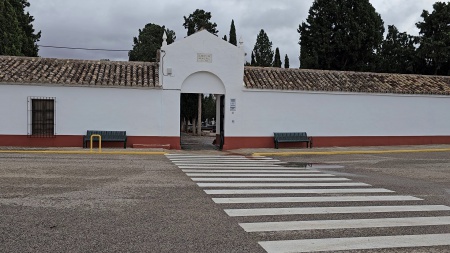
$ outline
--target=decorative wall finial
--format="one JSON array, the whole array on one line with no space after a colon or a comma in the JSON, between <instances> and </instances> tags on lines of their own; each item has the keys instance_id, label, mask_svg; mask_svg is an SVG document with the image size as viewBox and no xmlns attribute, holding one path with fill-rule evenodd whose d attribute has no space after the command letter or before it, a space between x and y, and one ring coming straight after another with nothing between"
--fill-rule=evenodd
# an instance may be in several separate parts
<instances>
[{"instance_id":1,"label":"decorative wall finial","mask_svg":"<svg viewBox=\"0 0 450 253\"><path fill-rule=\"evenodd\" d=\"M167 46L167 35L165 31L164 31L163 35L163 39L162 46Z\"/></svg>"}]
</instances>

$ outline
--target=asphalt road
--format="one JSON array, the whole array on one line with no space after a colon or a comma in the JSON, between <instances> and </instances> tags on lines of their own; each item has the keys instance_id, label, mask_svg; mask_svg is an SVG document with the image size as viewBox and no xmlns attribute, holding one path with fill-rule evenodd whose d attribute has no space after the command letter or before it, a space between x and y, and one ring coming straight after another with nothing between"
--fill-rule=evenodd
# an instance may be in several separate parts
<instances>
[{"instance_id":1,"label":"asphalt road","mask_svg":"<svg viewBox=\"0 0 450 253\"><path fill-rule=\"evenodd\" d=\"M273 204L264 203L254 204L216 204L213 198L240 197L235 195L208 195L179 166L164 156L110 155L5 154L0 154L0 252L266 252L258 243L262 241L329 238L334 237L369 237L404 234L413 235L450 233L450 225L381 228L326 229L302 231L262 232L246 232L239 223L322 220L325 215L306 215L239 217L231 217L223 210L245 208L271 208ZM314 164L312 168L322 173L395 191L397 195L414 196L424 200L407 202L411 204L450 206L450 156L447 152L427 153L369 155L353 155L274 157L281 160L287 168L300 168L307 164ZM326 219L351 219L402 218L398 213L338 214L328 215ZM450 252L450 246L436 246L421 248L404 248L356 251L361 252ZM450 216L450 211L440 211L431 213L414 212L408 214L412 217ZM301 207L329 207L329 203L303 203ZM298 207L298 203L278 203L277 207ZM343 167L316 166L316 164L335 164ZM367 202L357 202L350 206L365 206ZM349 203L343 202L338 206L347 207ZM377 202L377 205L390 205L385 202ZM301 196L297 194L286 194L291 197ZM274 195L257 195L261 197L271 197Z\"/></svg>"}]
</instances>

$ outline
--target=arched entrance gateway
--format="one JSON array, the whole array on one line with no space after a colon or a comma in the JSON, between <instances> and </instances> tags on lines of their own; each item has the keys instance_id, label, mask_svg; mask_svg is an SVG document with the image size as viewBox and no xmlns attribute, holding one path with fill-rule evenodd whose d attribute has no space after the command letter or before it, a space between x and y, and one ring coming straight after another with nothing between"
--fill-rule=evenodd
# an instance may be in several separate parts
<instances>
[{"instance_id":1,"label":"arched entrance gateway","mask_svg":"<svg viewBox=\"0 0 450 253\"><path fill-rule=\"evenodd\" d=\"M181 149L208 149L216 147L221 150L223 149L225 133L224 128L225 114L224 110L225 96L226 91L225 86L220 78L216 75L210 72L204 71L199 71L188 76L184 81L181 88L181 102L180 109L181 113L180 118L181 122L180 143ZM213 107L215 114L212 118L202 117L202 109L212 109L210 108L204 108L208 106ZM212 94L215 103L214 105L208 104L201 104L202 96L207 96ZM193 120L185 115L189 113L189 110L197 112L197 121ZM197 101L192 101L192 99L198 97ZM193 96L186 95L191 93Z\"/></svg>"},{"instance_id":2,"label":"arched entrance gateway","mask_svg":"<svg viewBox=\"0 0 450 253\"><path fill-rule=\"evenodd\" d=\"M168 94L165 104L168 104L170 99L176 96L178 100L176 104L180 105L178 113L169 117L177 117L176 120L172 118L171 122L178 122L178 135L180 139L180 148L183 148L183 143L189 142L185 132L193 132L191 128L196 129L201 132L202 127L201 123L202 119L197 120L197 115L194 119L192 116L186 117L184 110L186 106L185 100L189 97L190 103L196 109L196 100L203 95L213 95L216 109L213 122L210 117L206 123L208 128L214 127L211 132L216 133L210 135L209 139L211 148L214 139L215 146L220 149L224 148L227 132L227 115L229 111L225 110L226 105L231 102L227 100L229 95L241 92L244 73L244 62L245 54L242 48L242 43L237 47L213 35L206 31L200 31L182 40L169 45L164 41L161 49L160 60L160 71L161 83L165 94Z\"/></svg>"}]
</instances>

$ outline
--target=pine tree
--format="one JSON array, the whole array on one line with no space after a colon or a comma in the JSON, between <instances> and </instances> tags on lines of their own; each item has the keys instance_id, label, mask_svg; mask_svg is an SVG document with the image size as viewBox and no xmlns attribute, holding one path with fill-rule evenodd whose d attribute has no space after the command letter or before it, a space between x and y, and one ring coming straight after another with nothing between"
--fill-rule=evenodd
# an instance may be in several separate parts
<instances>
[{"instance_id":1,"label":"pine tree","mask_svg":"<svg viewBox=\"0 0 450 253\"><path fill-rule=\"evenodd\" d=\"M290 64L289 62L289 58L287 54L285 55L284 68L287 69L291 66L288 64Z\"/></svg>"},{"instance_id":2,"label":"pine tree","mask_svg":"<svg viewBox=\"0 0 450 253\"><path fill-rule=\"evenodd\" d=\"M301 48L300 57L301 68L343 70L366 71L372 70L375 66L376 57L375 53L379 48L383 40L384 26L381 17L376 11L369 0L315 0L309 11L308 19L300 25L298 31L300 35L300 43Z\"/></svg>"},{"instance_id":3,"label":"pine tree","mask_svg":"<svg viewBox=\"0 0 450 253\"><path fill-rule=\"evenodd\" d=\"M282 65L281 58L278 46L275 51L275 55L273 63L273 67L281 68Z\"/></svg>"},{"instance_id":4,"label":"pine tree","mask_svg":"<svg viewBox=\"0 0 450 253\"><path fill-rule=\"evenodd\" d=\"M229 39L229 43L233 44L233 45L237 46L237 42L236 31L235 27L234 20L232 20L230 28Z\"/></svg>"},{"instance_id":5,"label":"pine tree","mask_svg":"<svg viewBox=\"0 0 450 253\"><path fill-rule=\"evenodd\" d=\"M200 29L204 29L215 35L219 34L217 28L216 30L217 25L216 23L212 23L210 20L212 16L210 12L205 12L204 10L198 9L188 16L188 17L184 16L184 21L183 25L188 31L187 30L187 35L189 36L196 32L202 30Z\"/></svg>"},{"instance_id":6,"label":"pine tree","mask_svg":"<svg viewBox=\"0 0 450 253\"><path fill-rule=\"evenodd\" d=\"M274 58L274 53L272 49L272 42L270 41L268 36L262 28L257 37L257 39L253 50L255 62L255 66L269 67L272 66L273 56Z\"/></svg>"},{"instance_id":7,"label":"pine tree","mask_svg":"<svg viewBox=\"0 0 450 253\"><path fill-rule=\"evenodd\" d=\"M152 62L156 60L157 52L162 46L164 32L166 32L167 38L167 43L170 44L174 42L176 38L175 32L157 24L150 23L145 25L144 29L139 29L139 33L138 37L133 38L134 46L133 44L133 49L129 51L129 61L141 61Z\"/></svg>"}]
</instances>

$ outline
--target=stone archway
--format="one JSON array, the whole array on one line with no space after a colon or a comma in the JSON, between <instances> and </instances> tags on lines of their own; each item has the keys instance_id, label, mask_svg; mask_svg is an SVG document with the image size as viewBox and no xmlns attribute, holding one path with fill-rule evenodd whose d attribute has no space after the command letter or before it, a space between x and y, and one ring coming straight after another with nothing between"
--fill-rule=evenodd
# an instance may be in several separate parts
<instances>
[{"instance_id":1,"label":"stone archway","mask_svg":"<svg viewBox=\"0 0 450 253\"><path fill-rule=\"evenodd\" d=\"M188 76L183 82L181 88L181 94L212 94L218 100L226 94L225 86L222 80L216 75L210 72L204 71L199 71ZM220 143L220 140L224 140L224 128L222 123L225 117L221 111L216 109L216 114L215 121L216 123L214 131L210 134L199 136L188 135L185 133L180 132L180 144L183 149L199 150L216 149L223 146L223 143ZM212 143L216 143L216 146Z\"/></svg>"}]
</instances>

